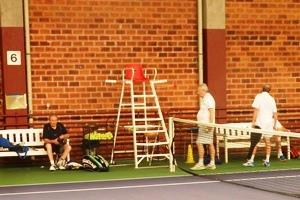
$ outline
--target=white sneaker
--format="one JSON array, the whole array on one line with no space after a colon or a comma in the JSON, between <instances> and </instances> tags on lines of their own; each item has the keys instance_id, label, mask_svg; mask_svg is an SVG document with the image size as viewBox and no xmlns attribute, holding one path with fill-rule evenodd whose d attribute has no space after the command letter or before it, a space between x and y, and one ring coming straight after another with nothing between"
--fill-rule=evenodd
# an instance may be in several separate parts
<instances>
[{"instance_id":1,"label":"white sneaker","mask_svg":"<svg viewBox=\"0 0 300 200\"><path fill-rule=\"evenodd\" d=\"M204 165L199 163L196 164L196 165L191 168L191 170L197 171L206 169Z\"/></svg>"},{"instance_id":2,"label":"white sneaker","mask_svg":"<svg viewBox=\"0 0 300 200\"><path fill-rule=\"evenodd\" d=\"M55 171L57 169L55 165L51 165L49 169L51 171Z\"/></svg>"},{"instance_id":3,"label":"white sneaker","mask_svg":"<svg viewBox=\"0 0 300 200\"><path fill-rule=\"evenodd\" d=\"M248 161L245 163L243 163L243 166L248 167L254 167L254 162L252 161Z\"/></svg>"},{"instance_id":4,"label":"white sneaker","mask_svg":"<svg viewBox=\"0 0 300 200\"><path fill-rule=\"evenodd\" d=\"M64 170L65 168L66 163L65 160L61 159L59 159L59 162L58 160L57 165L60 170Z\"/></svg>"},{"instance_id":5,"label":"white sneaker","mask_svg":"<svg viewBox=\"0 0 300 200\"><path fill-rule=\"evenodd\" d=\"M210 164L206 165L206 169L216 170L214 169L216 169L216 165L214 164L208 163Z\"/></svg>"},{"instance_id":6,"label":"white sneaker","mask_svg":"<svg viewBox=\"0 0 300 200\"><path fill-rule=\"evenodd\" d=\"M270 167L270 162L266 161L264 161L263 165L266 167Z\"/></svg>"}]
</instances>

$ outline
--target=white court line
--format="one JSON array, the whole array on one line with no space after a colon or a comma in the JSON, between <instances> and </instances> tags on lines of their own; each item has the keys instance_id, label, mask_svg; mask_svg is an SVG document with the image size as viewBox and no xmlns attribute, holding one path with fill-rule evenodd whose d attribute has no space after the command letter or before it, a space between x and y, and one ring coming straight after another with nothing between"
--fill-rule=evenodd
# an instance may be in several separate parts
<instances>
[{"instance_id":1,"label":"white court line","mask_svg":"<svg viewBox=\"0 0 300 200\"><path fill-rule=\"evenodd\" d=\"M86 183L104 182L119 181L142 180L140 179L150 179L169 178L186 177L193 176L191 175L188 174L184 175L180 175L160 176L148 177L128 178L111 179L103 180L92 180L74 181L54 182L37 183L29 184L16 184L0 185L0 188L11 187L18 187L35 186L48 185L67 184ZM245 174L249 173L272 172L285 171L296 170L300 170L300 168L291 168L287 169L280 169L268 170L270 169L262 170L255 170L240 172L242 171L234 172L225 172L206 174L200 174L198 175L205 176L218 175Z\"/></svg>"},{"instance_id":2,"label":"white court line","mask_svg":"<svg viewBox=\"0 0 300 200\"><path fill-rule=\"evenodd\" d=\"M197 182L190 182L178 183L158 184L139 185L125 186L112 187L96 188L77 189L65 190L54 190L44 191L24 192L8 193L4 193L0 194L0 196L10 196L23 195L42 194L59 193L74 192L93 191L110 190L129 189L142 188L157 187L174 186L189 185L204 184L219 183L222 181L201 181Z\"/></svg>"},{"instance_id":3,"label":"white court line","mask_svg":"<svg viewBox=\"0 0 300 200\"><path fill-rule=\"evenodd\" d=\"M145 188L154 187L175 186L187 185L206 184L216 183L227 182L238 182L242 181L261 180L276 179L289 178L293 178L300 177L300 175L295 175L293 176L282 176L262 177L247 178L241 179L233 179L221 180L207 181L189 182L177 183L157 184L139 185L111 187L98 188L100 187L92 188L81 189L61 190L54 190L44 191L24 192L8 193L4 193L0 194L0 196L11 196L22 195L43 194L57 193L76 192L91 191L112 190L126 189Z\"/></svg>"},{"instance_id":4,"label":"white court line","mask_svg":"<svg viewBox=\"0 0 300 200\"><path fill-rule=\"evenodd\" d=\"M29 184L18 184L4 185L0 185L0 188L13 187L22 187L33 186L50 185L67 184L87 183L104 182L122 181L140 180L156 179L165 178L170 178L185 177L192 176L190 175L177 175L175 176L171 175L169 176L165 176L147 177L127 178L112 179L102 180L92 180L74 181L56 182L37 183Z\"/></svg>"}]
</instances>

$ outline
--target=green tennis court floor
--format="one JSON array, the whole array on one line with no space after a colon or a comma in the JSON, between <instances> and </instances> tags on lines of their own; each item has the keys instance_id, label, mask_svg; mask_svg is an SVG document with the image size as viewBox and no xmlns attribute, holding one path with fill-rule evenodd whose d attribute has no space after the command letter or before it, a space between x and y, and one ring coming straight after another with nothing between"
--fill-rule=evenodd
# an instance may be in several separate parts
<instances>
[{"instance_id":1,"label":"green tennis court floor","mask_svg":"<svg viewBox=\"0 0 300 200\"><path fill-rule=\"evenodd\" d=\"M180 176L190 176L190 175L177 168L175 173L170 173L168 167L134 169L134 165L125 165L121 166L111 166L110 171L108 172L92 172L81 170L69 170L49 172L48 167L42 168L38 166L32 167L0 167L0 186L11 185L38 184L77 182L105 181L109 180L132 179L136 179ZM272 160L269 168L264 167L261 160L257 159L255 167L242 167L242 160L234 160L227 164L218 165L216 170L205 170L197 173L204 175L222 174L241 173L255 172L274 171L283 170L300 169L300 159L283 162L276 160ZM187 169L193 165L182 165L183 168Z\"/></svg>"}]
</instances>

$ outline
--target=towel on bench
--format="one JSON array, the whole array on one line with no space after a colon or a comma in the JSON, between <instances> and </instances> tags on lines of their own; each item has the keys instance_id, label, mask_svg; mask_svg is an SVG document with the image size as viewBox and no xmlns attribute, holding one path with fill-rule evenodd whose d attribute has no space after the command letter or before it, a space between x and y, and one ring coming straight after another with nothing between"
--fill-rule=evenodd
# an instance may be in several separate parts
<instances>
[{"instance_id":1,"label":"towel on bench","mask_svg":"<svg viewBox=\"0 0 300 200\"><path fill-rule=\"evenodd\" d=\"M29 149L27 146L24 146L20 144L16 144L16 145L13 144L7 139L0 137L0 147L2 147L8 149L10 151L14 151L18 154L19 158L24 159L26 158L27 153Z\"/></svg>"}]
</instances>

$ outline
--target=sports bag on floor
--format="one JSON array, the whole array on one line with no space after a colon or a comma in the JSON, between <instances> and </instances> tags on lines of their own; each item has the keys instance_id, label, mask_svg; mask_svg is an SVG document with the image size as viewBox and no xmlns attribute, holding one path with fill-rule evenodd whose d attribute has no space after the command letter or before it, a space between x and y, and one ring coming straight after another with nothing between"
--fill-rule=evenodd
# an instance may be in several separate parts
<instances>
[{"instance_id":1,"label":"sports bag on floor","mask_svg":"<svg viewBox=\"0 0 300 200\"><path fill-rule=\"evenodd\" d=\"M110 171L109 170L109 163L100 155L87 155L83 157L82 162L83 169L91 171L104 172Z\"/></svg>"}]
</instances>

